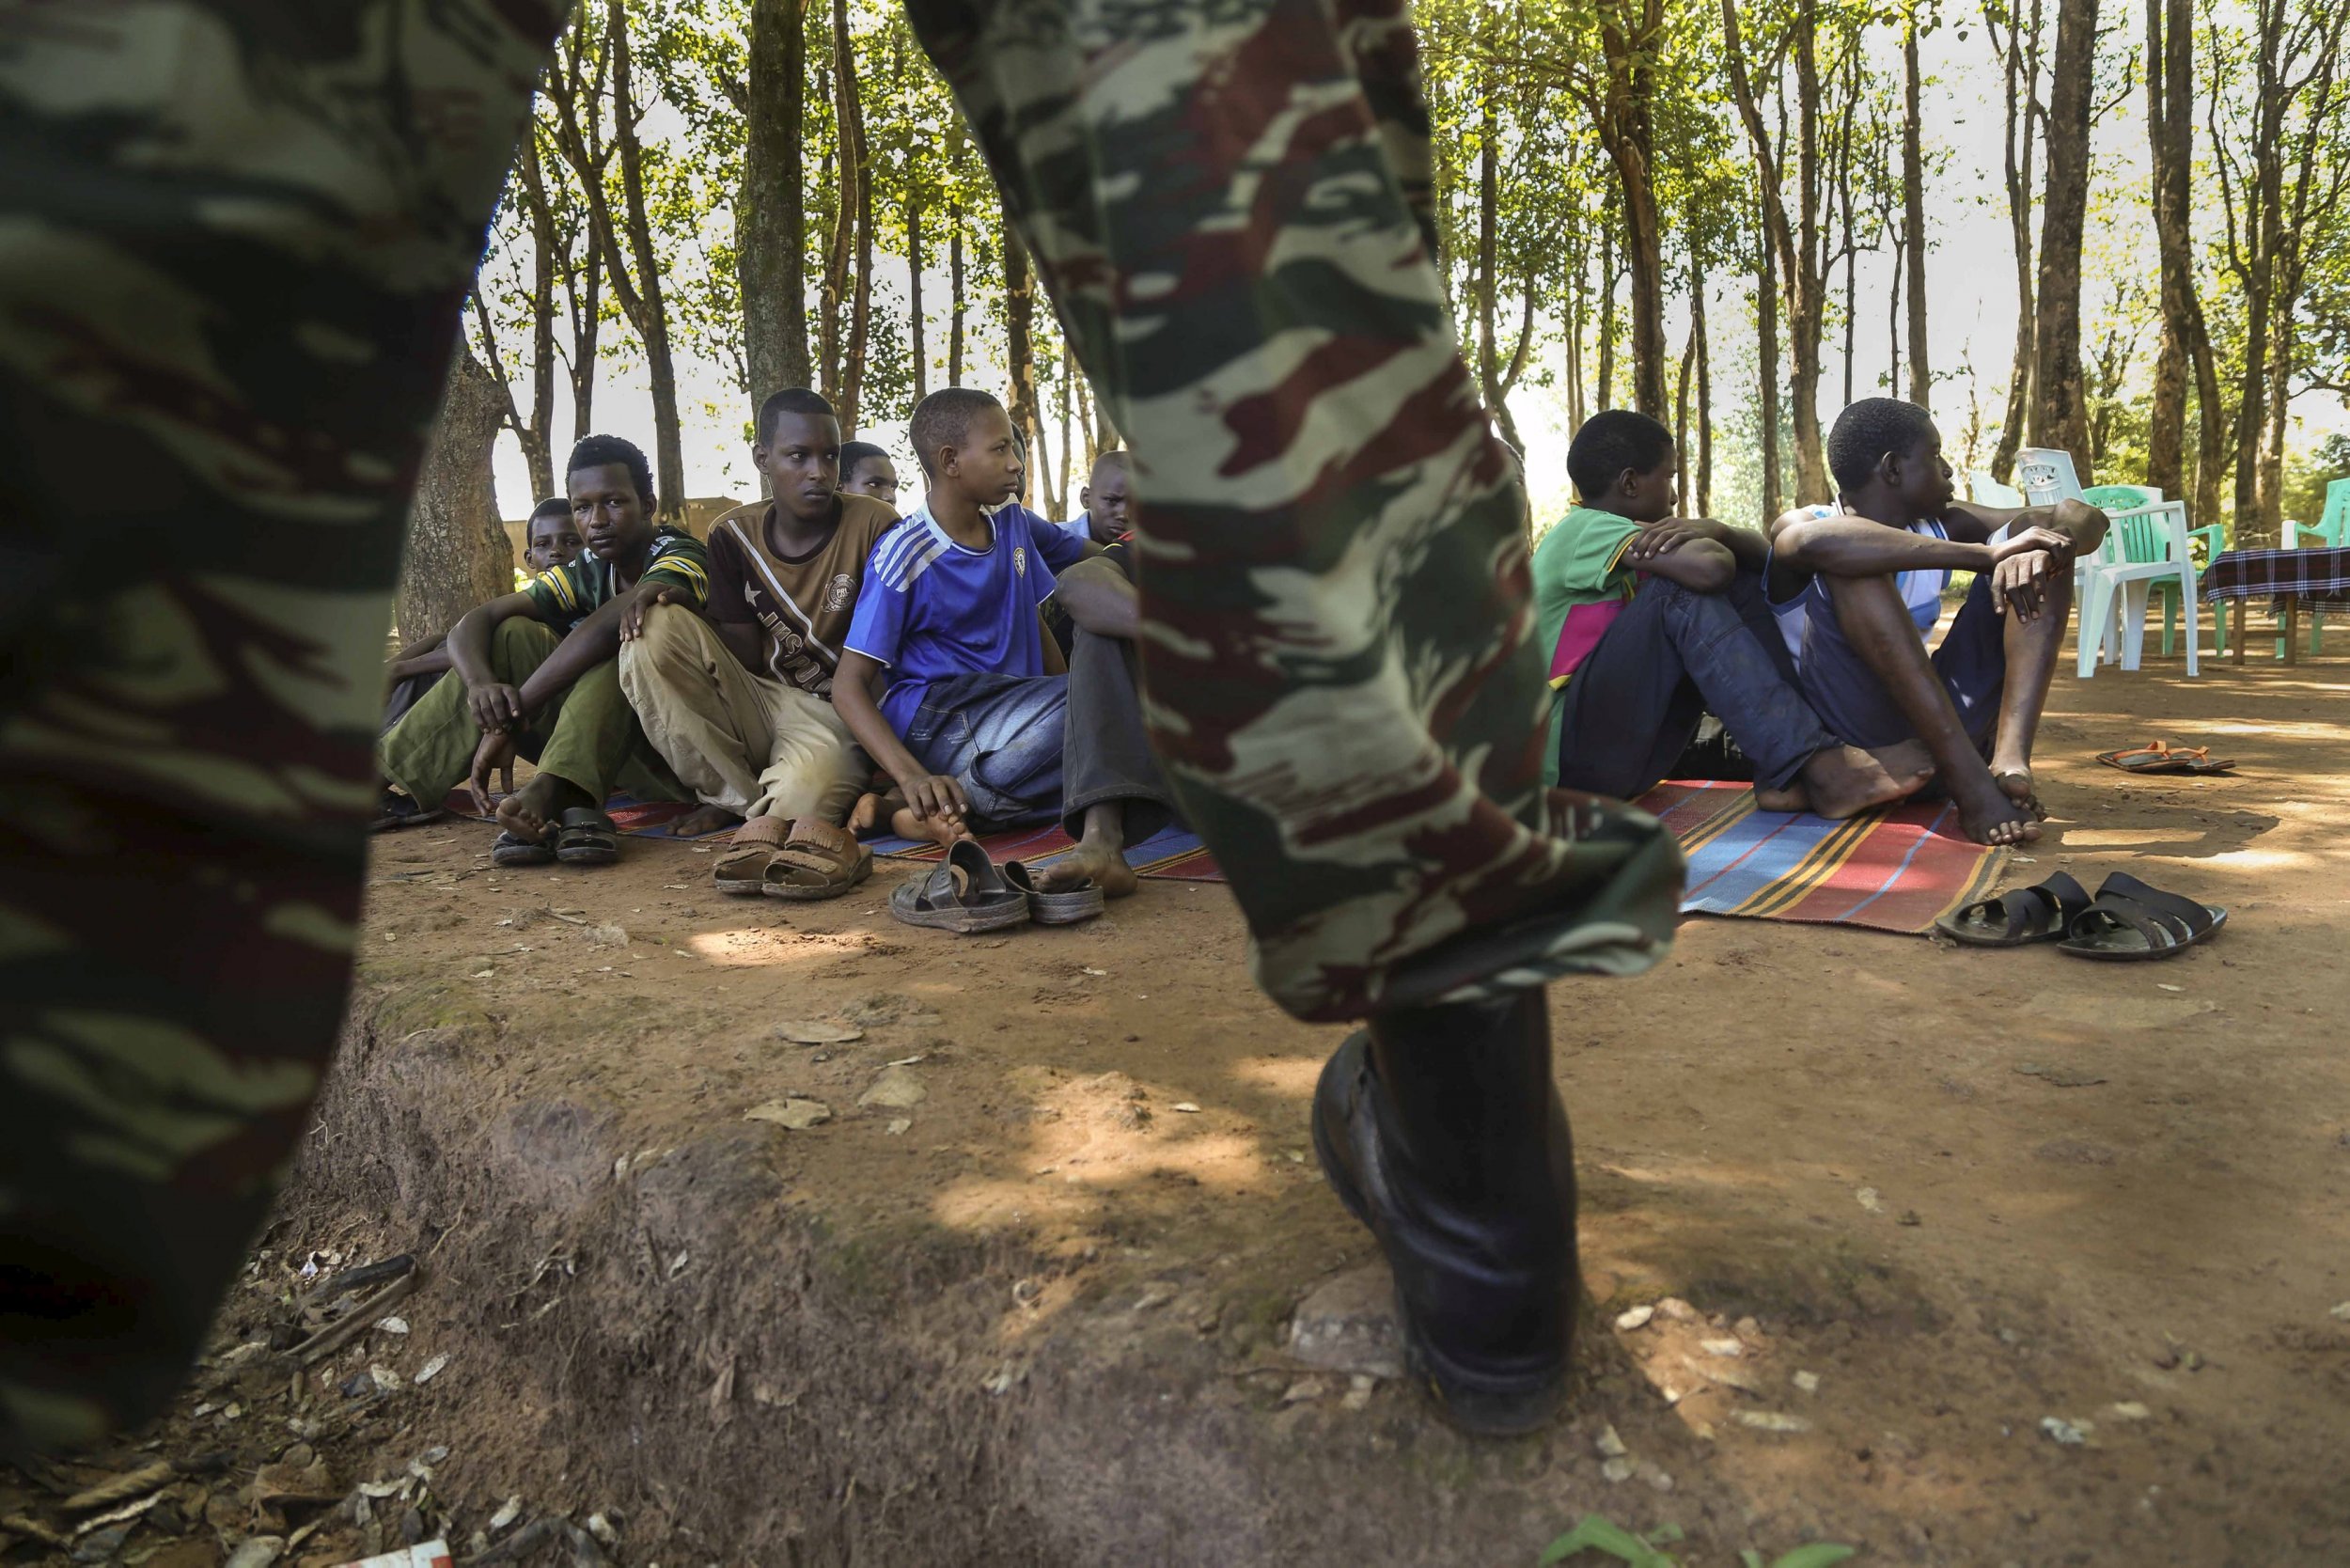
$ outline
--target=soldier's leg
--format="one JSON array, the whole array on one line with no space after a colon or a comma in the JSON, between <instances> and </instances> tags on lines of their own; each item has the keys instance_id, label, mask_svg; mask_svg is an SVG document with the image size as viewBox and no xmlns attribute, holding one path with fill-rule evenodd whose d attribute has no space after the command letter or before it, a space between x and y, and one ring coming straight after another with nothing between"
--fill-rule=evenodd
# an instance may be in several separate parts
<instances>
[{"instance_id":1,"label":"soldier's leg","mask_svg":"<svg viewBox=\"0 0 2350 1568\"><path fill-rule=\"evenodd\" d=\"M1539 782L1543 670L1534 651L1522 490L1460 360L1424 227L1425 119L1402 0L1324 7L1272 0L1026 3L909 0L909 17L971 119L1087 372L1136 452L1147 697L1153 739L1183 814L1218 855L1249 923L1257 978L1281 1005L1306 1019L1373 1016L1372 1032L1426 1072L1359 1074L1360 1093L1326 1092L1325 1142L1423 1151L1392 1166L1362 1208L1397 1269L1407 1335L1458 1419L1484 1429L1520 1426L1552 1406L1564 1371L1572 1209L1554 1131L1498 1102L1493 1085L1526 1081L1547 1058L1536 987L1565 973L1634 973L1656 962L1674 922L1682 863L1669 839L1645 816L1603 811L1589 834ZM1506 1268L1480 1269L1382 1196L1423 1185L1513 1250ZM1477 1181L1453 1180L1466 1146L1438 1124L1481 1114L1504 1151ZM1512 1325L1503 1338L1461 1336L1472 1322Z\"/></svg>"},{"instance_id":2,"label":"soldier's leg","mask_svg":"<svg viewBox=\"0 0 2350 1568\"><path fill-rule=\"evenodd\" d=\"M0 1031L9 1043L0 1080L0 1443L71 1444L148 1417L179 1383L307 1121L346 1002L382 700L382 648L414 477L457 328L458 307L561 7L545 0L319 0L298 8L150 0L147 5L51 8L70 24L13 30L0 67L0 430L15 521L0 633Z\"/></svg>"}]
</instances>

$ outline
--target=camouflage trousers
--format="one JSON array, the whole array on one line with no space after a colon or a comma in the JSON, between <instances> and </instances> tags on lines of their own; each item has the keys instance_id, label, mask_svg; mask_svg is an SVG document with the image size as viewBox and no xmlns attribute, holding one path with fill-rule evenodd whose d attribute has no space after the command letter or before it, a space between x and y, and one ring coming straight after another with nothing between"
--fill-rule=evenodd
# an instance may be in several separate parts
<instances>
[{"instance_id":1,"label":"camouflage trousers","mask_svg":"<svg viewBox=\"0 0 2350 1568\"><path fill-rule=\"evenodd\" d=\"M566 9L554 0L312 0L306 4L0 0L0 1442L75 1443L151 1413L176 1386L286 1167L337 1035L351 970L382 688L382 647L408 507L465 289L542 59Z\"/></svg>"},{"instance_id":2,"label":"camouflage trousers","mask_svg":"<svg viewBox=\"0 0 2350 1568\"><path fill-rule=\"evenodd\" d=\"M1493 434L1460 356L1433 254L1427 121L1413 35L1400 0L906 0L910 20L973 125L1082 365L1135 453L1147 710L1153 742L1185 813L1224 865L1249 924L1258 981L1296 1016L1337 1020L1395 1006L1476 1000L1574 973L1630 974L1654 964L1669 939L1684 869L1674 843L1644 814L1610 808L1586 831L1541 784L1545 684L1533 634L1524 492L1513 457Z\"/></svg>"}]
</instances>

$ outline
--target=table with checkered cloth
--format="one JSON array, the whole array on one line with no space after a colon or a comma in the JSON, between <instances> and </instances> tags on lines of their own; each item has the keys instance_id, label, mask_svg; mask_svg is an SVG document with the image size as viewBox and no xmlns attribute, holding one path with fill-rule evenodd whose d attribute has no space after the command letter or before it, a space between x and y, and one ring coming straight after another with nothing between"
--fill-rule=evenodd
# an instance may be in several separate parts
<instances>
[{"instance_id":1,"label":"table with checkered cloth","mask_svg":"<svg viewBox=\"0 0 2350 1568\"><path fill-rule=\"evenodd\" d=\"M2214 557L2201 578L2202 596L2209 601L2290 596L2301 600L2350 600L2350 548L2334 549L2253 549L2223 552Z\"/></svg>"},{"instance_id":2,"label":"table with checkered cloth","mask_svg":"<svg viewBox=\"0 0 2350 1568\"><path fill-rule=\"evenodd\" d=\"M2287 666L2297 662L2300 608L2304 603L2350 602L2350 548L2323 549L2258 549L2223 552L2214 557L2201 578L2203 598L2214 603L2234 600L2232 662L2244 663L2247 639L2247 607L2251 599L2263 597L2273 599L2280 618L2280 655ZM2318 652L2319 631L2313 604L2310 651Z\"/></svg>"}]
</instances>

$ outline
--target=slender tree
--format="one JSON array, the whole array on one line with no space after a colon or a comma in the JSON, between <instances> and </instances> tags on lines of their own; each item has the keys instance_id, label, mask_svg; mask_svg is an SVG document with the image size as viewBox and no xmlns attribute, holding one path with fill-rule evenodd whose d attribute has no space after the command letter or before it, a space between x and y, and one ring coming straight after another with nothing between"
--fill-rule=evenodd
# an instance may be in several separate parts
<instances>
[{"instance_id":1,"label":"slender tree","mask_svg":"<svg viewBox=\"0 0 2350 1568\"><path fill-rule=\"evenodd\" d=\"M1926 276L1925 167L1921 141L1921 84L1919 52L1919 2L1911 0L1904 23L1904 86L1903 168L1904 221L1900 244L1906 286L1909 400L1923 406L1931 406L1932 375L1929 365L1925 290ZM1897 338L1893 360L1897 379L1901 357ZM1899 280L1894 290L1898 299L1903 290Z\"/></svg>"},{"instance_id":2,"label":"slender tree","mask_svg":"<svg viewBox=\"0 0 2350 1568\"><path fill-rule=\"evenodd\" d=\"M806 112L807 52L801 0L750 0L746 78L741 94L744 132L743 175L735 204L737 259L749 395L754 403L781 388L811 384L806 310L806 227L803 123Z\"/></svg>"},{"instance_id":3,"label":"slender tree","mask_svg":"<svg viewBox=\"0 0 2350 1568\"><path fill-rule=\"evenodd\" d=\"M1988 0L1984 13L1986 29L1998 53L2003 76L2003 171L2018 296L2015 339L2004 416L1992 462L1993 475L2003 482L2010 478L2032 399L2036 334L2033 213L2036 144L2044 111L2038 102L2044 22L2043 0L2029 0L2029 11L2016 8L2024 0Z\"/></svg>"},{"instance_id":4,"label":"slender tree","mask_svg":"<svg viewBox=\"0 0 2350 1568\"><path fill-rule=\"evenodd\" d=\"M2088 413L2081 357L2081 253L2087 209L2098 0L2060 0L2045 133L2046 174L2035 303L2033 397L2030 428L2034 444L2087 456Z\"/></svg>"}]
</instances>

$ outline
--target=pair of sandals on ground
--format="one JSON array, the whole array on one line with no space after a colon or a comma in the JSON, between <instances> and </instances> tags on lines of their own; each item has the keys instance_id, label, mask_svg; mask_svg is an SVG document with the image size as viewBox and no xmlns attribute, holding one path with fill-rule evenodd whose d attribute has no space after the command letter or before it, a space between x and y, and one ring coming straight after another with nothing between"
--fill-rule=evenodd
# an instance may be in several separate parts
<instances>
[{"instance_id":1,"label":"pair of sandals on ground","mask_svg":"<svg viewBox=\"0 0 2350 1568\"><path fill-rule=\"evenodd\" d=\"M1016 860L998 867L976 839L954 841L945 858L924 875L909 879L891 892L891 914L905 923L969 934L1029 924L1068 925L1099 917L1106 906L1103 889L1089 880L1073 888L1047 890L1040 887L1030 868ZM723 893L810 902L840 896L870 876L874 855L847 828L807 818L791 821L765 815L738 826L713 870L715 887Z\"/></svg>"},{"instance_id":2,"label":"pair of sandals on ground","mask_svg":"<svg viewBox=\"0 0 2350 1568\"><path fill-rule=\"evenodd\" d=\"M1942 933L1966 946L2013 949L2051 943L2069 955L2102 961L2147 961L2172 958L2216 935L2227 919L2227 910L2159 889L2125 873L2109 874L2093 899L2070 874L2059 872L2039 884L1972 903L1936 922Z\"/></svg>"}]
</instances>

